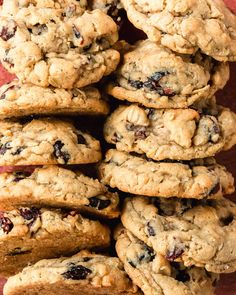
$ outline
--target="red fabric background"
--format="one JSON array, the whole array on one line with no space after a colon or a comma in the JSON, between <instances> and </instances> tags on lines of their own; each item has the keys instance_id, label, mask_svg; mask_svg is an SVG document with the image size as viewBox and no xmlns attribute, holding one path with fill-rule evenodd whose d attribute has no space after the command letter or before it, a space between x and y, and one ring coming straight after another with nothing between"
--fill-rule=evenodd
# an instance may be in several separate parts
<instances>
[{"instance_id":1,"label":"red fabric background","mask_svg":"<svg viewBox=\"0 0 236 295\"><path fill-rule=\"evenodd\" d=\"M236 82L235 84L236 78L236 63L231 65L231 78L228 84L225 89L218 94L218 103L229 107L236 112ZM215 295L236 295L236 273L234 274L224 275L222 276L218 287ZM236 179L236 147L230 151L223 153L218 156L218 161L226 165L228 169L232 172ZM14 77L6 72L0 64L0 85L8 82ZM227 5L236 13L236 0L224 0ZM2 295L2 288L4 284L5 280L0 280L0 295ZM235 194L229 198L231 198L236 201L236 194Z\"/></svg>"}]
</instances>

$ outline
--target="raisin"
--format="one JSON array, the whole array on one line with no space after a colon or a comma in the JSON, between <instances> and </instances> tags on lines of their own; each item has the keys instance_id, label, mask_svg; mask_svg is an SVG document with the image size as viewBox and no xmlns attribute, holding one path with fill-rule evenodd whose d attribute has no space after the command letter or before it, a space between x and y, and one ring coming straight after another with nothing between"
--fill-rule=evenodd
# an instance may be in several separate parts
<instances>
[{"instance_id":1,"label":"raisin","mask_svg":"<svg viewBox=\"0 0 236 295\"><path fill-rule=\"evenodd\" d=\"M136 139L143 139L143 140L147 138L148 135L146 127L142 126L137 126L135 131L134 135Z\"/></svg>"},{"instance_id":2,"label":"raisin","mask_svg":"<svg viewBox=\"0 0 236 295\"><path fill-rule=\"evenodd\" d=\"M162 71L154 73L150 78L149 76L148 80L143 83L144 87L145 87L152 91L156 91L160 93L162 95L164 94L164 90L162 88L159 84L159 82L162 78L168 74L170 74L167 72Z\"/></svg>"},{"instance_id":3,"label":"raisin","mask_svg":"<svg viewBox=\"0 0 236 295\"><path fill-rule=\"evenodd\" d=\"M60 141L56 141L53 147L54 147L54 150L53 154L58 160L58 158L62 158L64 161L66 165L70 159L70 156L68 152L66 151L62 151L62 149L64 145L64 143L63 143L59 140Z\"/></svg>"},{"instance_id":4,"label":"raisin","mask_svg":"<svg viewBox=\"0 0 236 295\"><path fill-rule=\"evenodd\" d=\"M0 226L3 230L4 233L8 234L12 230L14 226L12 222L9 218L5 217L1 214L0 221Z\"/></svg>"},{"instance_id":5,"label":"raisin","mask_svg":"<svg viewBox=\"0 0 236 295\"><path fill-rule=\"evenodd\" d=\"M8 142L0 146L0 155L4 155L7 151L7 150L11 149L10 142Z\"/></svg>"},{"instance_id":6,"label":"raisin","mask_svg":"<svg viewBox=\"0 0 236 295\"><path fill-rule=\"evenodd\" d=\"M209 193L209 195L214 195L218 193L221 189L221 187L220 183L218 183L215 185L214 186Z\"/></svg>"},{"instance_id":7,"label":"raisin","mask_svg":"<svg viewBox=\"0 0 236 295\"><path fill-rule=\"evenodd\" d=\"M97 209L100 210L107 208L111 203L111 201L110 200L106 200L100 199L97 197L93 197L89 198L89 206Z\"/></svg>"},{"instance_id":8,"label":"raisin","mask_svg":"<svg viewBox=\"0 0 236 295\"><path fill-rule=\"evenodd\" d=\"M149 236L155 236L156 234L154 229L150 224L150 222L147 223L147 228Z\"/></svg>"},{"instance_id":9,"label":"raisin","mask_svg":"<svg viewBox=\"0 0 236 295\"><path fill-rule=\"evenodd\" d=\"M28 177L33 173L31 172L27 172L25 171L21 172L23 171L18 171L14 173L15 179L14 177L13 182L18 182Z\"/></svg>"},{"instance_id":10,"label":"raisin","mask_svg":"<svg viewBox=\"0 0 236 295\"><path fill-rule=\"evenodd\" d=\"M190 279L190 277L188 273L184 270L178 270L178 272L176 276L176 280L183 282L183 283L189 281Z\"/></svg>"},{"instance_id":11,"label":"raisin","mask_svg":"<svg viewBox=\"0 0 236 295\"><path fill-rule=\"evenodd\" d=\"M221 218L220 221L221 222L223 226L227 226L233 222L234 218L234 216L233 215L229 215L228 217Z\"/></svg>"},{"instance_id":12,"label":"raisin","mask_svg":"<svg viewBox=\"0 0 236 295\"><path fill-rule=\"evenodd\" d=\"M38 24L34 26L32 30L32 32L34 35L38 35L38 36L47 31L48 31L47 25L43 24Z\"/></svg>"},{"instance_id":13,"label":"raisin","mask_svg":"<svg viewBox=\"0 0 236 295\"><path fill-rule=\"evenodd\" d=\"M24 219L28 221L33 220L27 225L30 227L32 226L35 221L41 214L40 210L38 208L32 207L33 208L28 209L30 208L21 208L20 210L20 214Z\"/></svg>"},{"instance_id":14,"label":"raisin","mask_svg":"<svg viewBox=\"0 0 236 295\"><path fill-rule=\"evenodd\" d=\"M15 34L17 29L16 24L14 27L10 29L11 28L3 26L1 31L0 33L0 37L5 41L7 41L12 38Z\"/></svg>"},{"instance_id":15,"label":"raisin","mask_svg":"<svg viewBox=\"0 0 236 295\"><path fill-rule=\"evenodd\" d=\"M128 80L128 83L134 88L139 89L143 88L144 83L142 81L134 80Z\"/></svg>"},{"instance_id":16,"label":"raisin","mask_svg":"<svg viewBox=\"0 0 236 295\"><path fill-rule=\"evenodd\" d=\"M175 247L174 250L170 251L167 251L166 258L169 261L174 261L181 256L184 252L185 251L181 248Z\"/></svg>"},{"instance_id":17,"label":"raisin","mask_svg":"<svg viewBox=\"0 0 236 295\"><path fill-rule=\"evenodd\" d=\"M80 134L78 134L77 137L77 143L80 144L87 144L86 139L84 138L85 137Z\"/></svg>"},{"instance_id":18,"label":"raisin","mask_svg":"<svg viewBox=\"0 0 236 295\"><path fill-rule=\"evenodd\" d=\"M81 265L77 265L71 264L68 270L61 275L66 279L77 280L83 280L87 278L87 276L91 274L92 272L91 270Z\"/></svg>"},{"instance_id":19,"label":"raisin","mask_svg":"<svg viewBox=\"0 0 236 295\"><path fill-rule=\"evenodd\" d=\"M24 147L21 147L17 148L15 152L12 153L12 155L18 155L26 148Z\"/></svg>"}]
</instances>

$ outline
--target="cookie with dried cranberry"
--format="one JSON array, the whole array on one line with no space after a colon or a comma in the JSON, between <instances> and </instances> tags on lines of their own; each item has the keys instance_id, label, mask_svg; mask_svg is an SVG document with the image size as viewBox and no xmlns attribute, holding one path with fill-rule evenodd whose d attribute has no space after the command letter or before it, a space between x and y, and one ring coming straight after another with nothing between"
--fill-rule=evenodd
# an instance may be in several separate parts
<instances>
[{"instance_id":1,"label":"cookie with dried cranberry","mask_svg":"<svg viewBox=\"0 0 236 295\"><path fill-rule=\"evenodd\" d=\"M77 171L68 170L58 166L52 165L32 169L32 171L28 170L23 167L15 167L15 172L10 172L0 173L0 189L1 193L0 198L0 210L12 210L17 207L27 206L44 207L68 208L77 210L79 212L89 213L95 216L107 218L115 218L119 216L119 211L118 207L119 199L118 194L109 192L107 188L97 180L88 177Z\"/></svg>"},{"instance_id":2,"label":"cookie with dried cranberry","mask_svg":"<svg viewBox=\"0 0 236 295\"><path fill-rule=\"evenodd\" d=\"M0 254L0 261L1 265L0 272L1 276L9 276L21 271L23 267L36 262L42 259L51 258L55 258L64 255L71 255L75 253L80 249L103 248L109 246L110 240L110 232L109 228L98 221L86 219L74 211L69 212L60 210L55 210L31 208L21 208L10 211L0 212L0 243L1 247Z\"/></svg>"},{"instance_id":3,"label":"cookie with dried cranberry","mask_svg":"<svg viewBox=\"0 0 236 295\"><path fill-rule=\"evenodd\" d=\"M125 227L141 240L151 247L158 253L166 258L169 262L181 262L187 267L195 266L200 267L204 267L208 271L216 273L228 273L235 272L236 268L236 255L235 250L236 228L236 204L227 199L222 198L218 200L183 200L175 198L171 199L135 197L127 200L124 206L121 219Z\"/></svg>"},{"instance_id":4,"label":"cookie with dried cranberry","mask_svg":"<svg viewBox=\"0 0 236 295\"><path fill-rule=\"evenodd\" d=\"M7 118L27 116L32 114L49 115L47 114L62 115L106 115L109 111L109 107L106 101L101 96L100 92L94 87L86 87L81 89L75 88L71 90L67 90L60 88L35 86L31 84L22 84L17 81L13 81L0 87L0 118Z\"/></svg>"},{"instance_id":5,"label":"cookie with dried cranberry","mask_svg":"<svg viewBox=\"0 0 236 295\"><path fill-rule=\"evenodd\" d=\"M29 165L71 164L83 164L96 162L101 159L100 143L90 135L79 130L69 121L64 121L52 118L38 119L32 119L25 122L5 120L6 121L0 121L0 166L6 166Z\"/></svg>"},{"instance_id":6,"label":"cookie with dried cranberry","mask_svg":"<svg viewBox=\"0 0 236 295\"><path fill-rule=\"evenodd\" d=\"M123 61L119 68L115 74L114 81L109 84L107 88L108 93L119 99L139 103L147 107L154 108L186 108L198 101L212 96L218 90L224 87L229 78L229 67L227 63L221 63L216 61L210 57L197 52L195 56L177 54L162 46L148 40L139 42L124 53Z\"/></svg>"},{"instance_id":7,"label":"cookie with dried cranberry","mask_svg":"<svg viewBox=\"0 0 236 295\"><path fill-rule=\"evenodd\" d=\"M121 294L127 295L136 294L143 294L138 289L131 281L128 277L123 268L123 265L117 257L110 257L97 254L93 254L87 251L83 251L69 258L47 259L42 260L31 266L27 267L20 273L10 278L4 289L4 294L7 295L26 294L31 295L38 293L43 295L56 294L60 295L69 294L67 295L81 294L90 295L95 294L99 294L103 295L112 294L116 295Z\"/></svg>"},{"instance_id":8,"label":"cookie with dried cranberry","mask_svg":"<svg viewBox=\"0 0 236 295\"><path fill-rule=\"evenodd\" d=\"M192 109L148 109L140 107L136 105L120 106L107 120L104 129L104 135L107 142L115 144L117 149L121 151L134 152L145 155L149 158L156 160L170 159L175 160L188 160L213 156L219 151L232 147L236 142L236 114L225 108L221 107L200 111Z\"/></svg>"},{"instance_id":9,"label":"cookie with dried cranberry","mask_svg":"<svg viewBox=\"0 0 236 295\"><path fill-rule=\"evenodd\" d=\"M186 267L180 263L171 263L164 257L153 250L140 240L135 237L132 233L121 227L116 230L115 237L117 241L116 244L116 249L118 256L124 264L124 268L134 283L141 288L142 291L147 295L151 294L162 295L171 295L175 294L182 295L213 295L218 276L212 273L209 273L202 268L192 267Z\"/></svg>"},{"instance_id":10,"label":"cookie with dried cranberry","mask_svg":"<svg viewBox=\"0 0 236 295\"><path fill-rule=\"evenodd\" d=\"M181 162L169 160L163 161L156 161L140 156L114 150L109 150L104 161L99 167L100 177L103 183L112 187L128 193L147 196L168 198L173 197L203 199L220 198L224 194L229 194L234 192L234 180L232 175L224 167L217 164L214 158L199 159L191 161L185 161Z\"/></svg>"},{"instance_id":11,"label":"cookie with dried cranberry","mask_svg":"<svg viewBox=\"0 0 236 295\"><path fill-rule=\"evenodd\" d=\"M201 51L219 61L236 61L236 17L226 6L223 0L204 0L200 1L196 0L190 1L180 0L168 0L164 2L155 1L133 0L120 0L126 10L129 20L138 28L144 31L150 40L161 44L177 52L184 54L193 54L200 49Z\"/></svg>"}]
</instances>

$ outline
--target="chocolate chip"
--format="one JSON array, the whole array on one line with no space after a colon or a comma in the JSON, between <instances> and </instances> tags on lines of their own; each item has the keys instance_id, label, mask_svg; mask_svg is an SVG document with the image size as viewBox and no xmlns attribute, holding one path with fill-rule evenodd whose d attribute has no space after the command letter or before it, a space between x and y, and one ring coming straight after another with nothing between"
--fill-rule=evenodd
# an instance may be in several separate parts
<instances>
[{"instance_id":1,"label":"chocolate chip","mask_svg":"<svg viewBox=\"0 0 236 295\"><path fill-rule=\"evenodd\" d=\"M209 193L209 195L214 195L218 193L221 189L221 186L219 182L217 183L216 183Z\"/></svg>"},{"instance_id":2,"label":"chocolate chip","mask_svg":"<svg viewBox=\"0 0 236 295\"><path fill-rule=\"evenodd\" d=\"M106 200L100 199L97 197L93 197L89 198L89 206L97 209L100 210L107 208L111 203L111 201L110 200Z\"/></svg>"},{"instance_id":3,"label":"chocolate chip","mask_svg":"<svg viewBox=\"0 0 236 295\"><path fill-rule=\"evenodd\" d=\"M24 219L28 221L33 220L27 225L30 227L32 226L36 219L40 216L41 216L41 213L39 209L34 207L30 208L21 208L20 210L20 214Z\"/></svg>"},{"instance_id":4,"label":"chocolate chip","mask_svg":"<svg viewBox=\"0 0 236 295\"><path fill-rule=\"evenodd\" d=\"M15 179L14 177L13 182L18 182L28 177L32 174L32 172L22 171L18 171L14 173Z\"/></svg>"},{"instance_id":5,"label":"chocolate chip","mask_svg":"<svg viewBox=\"0 0 236 295\"><path fill-rule=\"evenodd\" d=\"M65 164L67 164L70 159L70 156L68 152L66 151L62 151L62 149L64 145L64 143L63 143L59 140L60 141L56 141L53 147L54 147L54 151L53 154L58 160L58 158L62 158Z\"/></svg>"},{"instance_id":6,"label":"chocolate chip","mask_svg":"<svg viewBox=\"0 0 236 295\"><path fill-rule=\"evenodd\" d=\"M26 148L24 147L20 147L15 150L17 151L10 153L13 155L18 155Z\"/></svg>"},{"instance_id":7,"label":"chocolate chip","mask_svg":"<svg viewBox=\"0 0 236 295\"><path fill-rule=\"evenodd\" d=\"M92 272L91 270L81 265L77 265L71 264L68 270L61 275L66 279L77 280L83 280L87 278L87 276L91 274Z\"/></svg>"},{"instance_id":8,"label":"chocolate chip","mask_svg":"<svg viewBox=\"0 0 236 295\"><path fill-rule=\"evenodd\" d=\"M184 252L183 248L181 248L175 247L174 250L168 251L167 250L166 259L169 261L174 261L181 256Z\"/></svg>"},{"instance_id":9,"label":"chocolate chip","mask_svg":"<svg viewBox=\"0 0 236 295\"><path fill-rule=\"evenodd\" d=\"M8 142L6 143L1 145L0 148L0 155L4 155L7 151L7 150L11 149L10 143L11 144L12 143Z\"/></svg>"},{"instance_id":10,"label":"chocolate chip","mask_svg":"<svg viewBox=\"0 0 236 295\"><path fill-rule=\"evenodd\" d=\"M80 144L87 144L87 142L85 138L83 138L85 137L80 134L78 134L77 137L77 143Z\"/></svg>"},{"instance_id":11,"label":"chocolate chip","mask_svg":"<svg viewBox=\"0 0 236 295\"><path fill-rule=\"evenodd\" d=\"M15 35L17 28L16 24L14 27L13 25L13 28L3 26L1 32L0 31L0 36L4 41L8 41L10 39Z\"/></svg>"},{"instance_id":12,"label":"chocolate chip","mask_svg":"<svg viewBox=\"0 0 236 295\"><path fill-rule=\"evenodd\" d=\"M147 228L149 236L155 236L156 234L154 229L150 224L150 222L147 223Z\"/></svg>"},{"instance_id":13,"label":"chocolate chip","mask_svg":"<svg viewBox=\"0 0 236 295\"><path fill-rule=\"evenodd\" d=\"M176 280L180 281L184 283L185 282L190 281L190 277L188 273L187 274L186 270L178 270L176 277Z\"/></svg>"},{"instance_id":14,"label":"chocolate chip","mask_svg":"<svg viewBox=\"0 0 236 295\"><path fill-rule=\"evenodd\" d=\"M223 226L227 226L231 224L234 220L234 216L233 215L229 215L228 217L221 218L220 221Z\"/></svg>"},{"instance_id":15,"label":"chocolate chip","mask_svg":"<svg viewBox=\"0 0 236 295\"><path fill-rule=\"evenodd\" d=\"M8 234L12 230L14 226L12 222L8 217L4 217L2 213L1 215L0 220L0 227L2 228L4 233Z\"/></svg>"}]
</instances>

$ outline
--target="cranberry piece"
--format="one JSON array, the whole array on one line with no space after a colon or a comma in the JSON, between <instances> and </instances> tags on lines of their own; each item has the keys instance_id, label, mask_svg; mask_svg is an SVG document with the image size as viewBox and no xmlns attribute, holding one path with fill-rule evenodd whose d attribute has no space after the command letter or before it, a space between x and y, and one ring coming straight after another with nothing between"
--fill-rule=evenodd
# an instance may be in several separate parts
<instances>
[{"instance_id":1,"label":"cranberry piece","mask_svg":"<svg viewBox=\"0 0 236 295\"><path fill-rule=\"evenodd\" d=\"M4 217L2 213L1 215L0 220L0 226L3 230L3 232L7 234L12 230L14 226L12 222L8 217Z\"/></svg>"},{"instance_id":2,"label":"cranberry piece","mask_svg":"<svg viewBox=\"0 0 236 295\"><path fill-rule=\"evenodd\" d=\"M91 274L92 272L91 270L81 265L77 265L71 264L68 270L61 275L66 279L75 280L83 280L87 278L87 276Z\"/></svg>"},{"instance_id":3,"label":"cranberry piece","mask_svg":"<svg viewBox=\"0 0 236 295\"><path fill-rule=\"evenodd\" d=\"M34 207L30 208L21 208L20 210L20 214L24 219L28 221L33 220L27 225L30 227L32 226L35 221L41 214L40 210L37 208Z\"/></svg>"},{"instance_id":4,"label":"cranberry piece","mask_svg":"<svg viewBox=\"0 0 236 295\"><path fill-rule=\"evenodd\" d=\"M181 248L175 247L174 250L170 251L167 252L166 257L168 261L174 261L181 256L184 252L185 251Z\"/></svg>"},{"instance_id":5,"label":"cranberry piece","mask_svg":"<svg viewBox=\"0 0 236 295\"><path fill-rule=\"evenodd\" d=\"M14 37L15 34L17 29L16 25L12 28L11 28L3 26L1 31L0 33L0 37L5 41L7 41L13 37Z\"/></svg>"}]
</instances>

